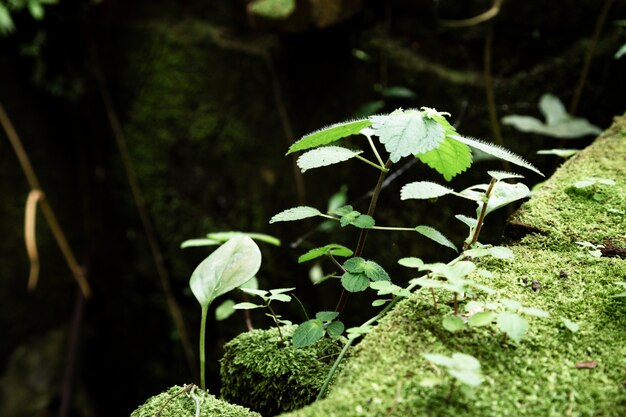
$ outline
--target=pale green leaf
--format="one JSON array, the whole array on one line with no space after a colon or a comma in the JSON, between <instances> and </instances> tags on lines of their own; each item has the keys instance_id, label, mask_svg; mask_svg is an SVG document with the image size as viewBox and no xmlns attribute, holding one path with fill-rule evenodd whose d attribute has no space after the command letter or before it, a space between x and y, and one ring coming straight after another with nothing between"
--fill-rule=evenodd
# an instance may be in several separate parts
<instances>
[{"instance_id":1,"label":"pale green leaf","mask_svg":"<svg viewBox=\"0 0 626 417\"><path fill-rule=\"evenodd\" d=\"M623 44L615 54L613 58L618 59L625 55L626 55L626 43L624 44Z\"/></svg>"},{"instance_id":2,"label":"pale green leaf","mask_svg":"<svg viewBox=\"0 0 626 417\"><path fill-rule=\"evenodd\" d=\"M370 280L375 281L390 281L390 278L386 271L378 264L375 262L370 260L366 260L363 265L363 272Z\"/></svg>"},{"instance_id":3,"label":"pale green leaf","mask_svg":"<svg viewBox=\"0 0 626 417\"><path fill-rule=\"evenodd\" d=\"M220 245L224 242L218 240L210 239L190 239L183 241L180 246L181 249L192 247L215 246Z\"/></svg>"},{"instance_id":4,"label":"pale green leaf","mask_svg":"<svg viewBox=\"0 0 626 417\"><path fill-rule=\"evenodd\" d=\"M478 386L482 383L483 379L481 375L475 371L471 371L451 369L449 370L449 374L460 382L466 385L473 386Z\"/></svg>"},{"instance_id":5,"label":"pale green leaf","mask_svg":"<svg viewBox=\"0 0 626 417\"><path fill-rule=\"evenodd\" d=\"M345 148L337 146L326 146L318 148L306 152L297 159L297 164L303 173L308 170L343 162L355 157L364 151L355 151Z\"/></svg>"},{"instance_id":6,"label":"pale green leaf","mask_svg":"<svg viewBox=\"0 0 626 417\"><path fill-rule=\"evenodd\" d=\"M420 181L416 182L410 183L402 187L401 192L401 200L414 199L428 199L435 198L449 194L453 194L454 190L436 183L425 181Z\"/></svg>"},{"instance_id":7,"label":"pale green leaf","mask_svg":"<svg viewBox=\"0 0 626 417\"><path fill-rule=\"evenodd\" d=\"M294 332L292 337L292 341L293 345L297 348L304 347L312 345L322 338L325 332L325 330L322 321L317 319L312 319L300 324Z\"/></svg>"},{"instance_id":8,"label":"pale green leaf","mask_svg":"<svg viewBox=\"0 0 626 417\"><path fill-rule=\"evenodd\" d=\"M489 198L485 215L490 213L515 201L525 198L530 194L530 191L526 185L522 183L511 184L504 182L497 182L494 186L489 197ZM482 201L478 201L477 215L479 215L484 204Z\"/></svg>"},{"instance_id":9,"label":"pale green leaf","mask_svg":"<svg viewBox=\"0 0 626 417\"><path fill-rule=\"evenodd\" d=\"M259 308L263 308L265 306L255 304L250 302L244 302L233 305L233 309L236 310L247 310Z\"/></svg>"},{"instance_id":10,"label":"pale green leaf","mask_svg":"<svg viewBox=\"0 0 626 417\"><path fill-rule=\"evenodd\" d=\"M539 175L544 176L539 170L519 156L508 150L498 145L492 144L480 140L454 135L451 138L472 147L480 150L497 158L507 161L511 163L528 169L539 174Z\"/></svg>"},{"instance_id":11,"label":"pale green leaf","mask_svg":"<svg viewBox=\"0 0 626 417\"><path fill-rule=\"evenodd\" d=\"M471 229L475 229L477 225L477 219L468 217L469 216L461 215L455 215L455 219L456 218L465 224Z\"/></svg>"},{"instance_id":12,"label":"pale green leaf","mask_svg":"<svg viewBox=\"0 0 626 417\"><path fill-rule=\"evenodd\" d=\"M448 316L443 319L442 324L445 329L451 332L456 332L462 330L466 327L464 322L460 317L456 316Z\"/></svg>"},{"instance_id":13,"label":"pale green leaf","mask_svg":"<svg viewBox=\"0 0 626 417\"><path fill-rule=\"evenodd\" d=\"M259 233L254 233L234 231L228 231L226 232L216 232L207 234L207 239L221 242L225 242L233 237L241 235L245 235L251 238L256 241L260 241L266 243L276 246L280 246L281 243L279 239L270 235Z\"/></svg>"},{"instance_id":14,"label":"pale green leaf","mask_svg":"<svg viewBox=\"0 0 626 417\"><path fill-rule=\"evenodd\" d=\"M416 97L416 94L411 90L405 87L399 86L392 86L383 90L383 96L391 98L398 98L411 99Z\"/></svg>"},{"instance_id":15,"label":"pale green leaf","mask_svg":"<svg viewBox=\"0 0 626 417\"><path fill-rule=\"evenodd\" d=\"M439 146L445 136L444 128L437 122L429 118L424 118L419 111L410 110L408 111L396 111L388 115L374 116L370 116L372 127L381 142L389 153L391 161L395 163L402 157L424 153Z\"/></svg>"},{"instance_id":16,"label":"pale green leaf","mask_svg":"<svg viewBox=\"0 0 626 417\"><path fill-rule=\"evenodd\" d=\"M383 305L392 300L389 299L379 299L375 300L370 304L374 307L378 307Z\"/></svg>"},{"instance_id":17,"label":"pale green leaf","mask_svg":"<svg viewBox=\"0 0 626 417\"><path fill-rule=\"evenodd\" d=\"M257 296L263 298L264 300L268 298L269 294L269 292L265 290L261 290L257 288L241 287L240 286L241 291L248 294Z\"/></svg>"},{"instance_id":18,"label":"pale green leaf","mask_svg":"<svg viewBox=\"0 0 626 417\"><path fill-rule=\"evenodd\" d=\"M457 252L459 251L454 244L447 237L437 230L429 226L421 225L414 228L417 232L441 245L452 249Z\"/></svg>"},{"instance_id":19,"label":"pale green leaf","mask_svg":"<svg viewBox=\"0 0 626 417\"><path fill-rule=\"evenodd\" d=\"M323 311L316 313L315 318L320 320L323 322L329 322L335 319L339 316L339 313L334 311Z\"/></svg>"},{"instance_id":20,"label":"pale green leaf","mask_svg":"<svg viewBox=\"0 0 626 417\"><path fill-rule=\"evenodd\" d=\"M290 302L292 298L289 295L285 294L277 294L269 296L269 299L272 300L283 302Z\"/></svg>"},{"instance_id":21,"label":"pale green leaf","mask_svg":"<svg viewBox=\"0 0 626 417\"><path fill-rule=\"evenodd\" d=\"M514 313L510 312L503 312L498 315L497 324L500 330L504 333L511 339L516 342L520 342L526 332L528 328L528 323L525 319L518 315Z\"/></svg>"},{"instance_id":22,"label":"pale green leaf","mask_svg":"<svg viewBox=\"0 0 626 417\"><path fill-rule=\"evenodd\" d=\"M197 266L190 279L190 289L203 308L207 307L215 298L245 283L255 276L261 265L261 253L255 242L247 236L239 236L231 239L218 248Z\"/></svg>"},{"instance_id":23,"label":"pale green leaf","mask_svg":"<svg viewBox=\"0 0 626 417\"><path fill-rule=\"evenodd\" d=\"M543 94L540 99L539 104L539 108L542 113L546 119L546 125L553 125L567 119L569 116L563 104L559 98L551 94Z\"/></svg>"},{"instance_id":24,"label":"pale green leaf","mask_svg":"<svg viewBox=\"0 0 626 417\"><path fill-rule=\"evenodd\" d=\"M468 321L468 325L472 327L478 327L490 325L497 317L497 313L490 311L484 311L473 314Z\"/></svg>"},{"instance_id":25,"label":"pale green leaf","mask_svg":"<svg viewBox=\"0 0 626 417\"><path fill-rule=\"evenodd\" d=\"M339 123L331 125L304 136L290 147L287 154L326 145L346 137L357 134L364 128L371 126L372 122L367 119L359 119L361 120L356 120Z\"/></svg>"},{"instance_id":26,"label":"pale green leaf","mask_svg":"<svg viewBox=\"0 0 626 417\"><path fill-rule=\"evenodd\" d=\"M7 34L11 32L15 29L14 23L8 10L4 5L0 3L0 34Z\"/></svg>"},{"instance_id":27,"label":"pale green leaf","mask_svg":"<svg viewBox=\"0 0 626 417\"><path fill-rule=\"evenodd\" d=\"M250 12L263 17L271 19L284 19L290 16L296 10L296 0L254 0L247 6Z\"/></svg>"},{"instance_id":28,"label":"pale green leaf","mask_svg":"<svg viewBox=\"0 0 626 417\"><path fill-rule=\"evenodd\" d=\"M234 307L235 303L232 299L227 299L218 306L215 310L215 317L216 321L221 321L225 320L231 316L235 311Z\"/></svg>"},{"instance_id":29,"label":"pale green leaf","mask_svg":"<svg viewBox=\"0 0 626 417\"><path fill-rule=\"evenodd\" d=\"M405 258L401 258L398 262L400 265L411 268L417 268L419 269L424 266L424 262L420 259L415 257L407 257Z\"/></svg>"},{"instance_id":30,"label":"pale green leaf","mask_svg":"<svg viewBox=\"0 0 626 417\"><path fill-rule=\"evenodd\" d=\"M550 314L546 311L541 309L529 307L524 307L519 311L522 313L538 317L546 318L550 317Z\"/></svg>"},{"instance_id":31,"label":"pale green leaf","mask_svg":"<svg viewBox=\"0 0 626 417\"><path fill-rule=\"evenodd\" d=\"M442 355L438 354L423 354L423 357L433 363L447 368L453 367L455 363L452 359L452 358Z\"/></svg>"},{"instance_id":32,"label":"pale green leaf","mask_svg":"<svg viewBox=\"0 0 626 417\"><path fill-rule=\"evenodd\" d=\"M579 324L572 321L564 317L561 317L562 322L565 327L573 333L579 332L578 331L580 327Z\"/></svg>"},{"instance_id":33,"label":"pale green leaf","mask_svg":"<svg viewBox=\"0 0 626 417\"><path fill-rule=\"evenodd\" d=\"M511 259L515 257L512 250L507 247L499 246L494 247L486 245L486 246L479 247L471 249L464 251L465 255L472 258L477 258L485 256L492 256L497 259Z\"/></svg>"},{"instance_id":34,"label":"pale green leaf","mask_svg":"<svg viewBox=\"0 0 626 417\"><path fill-rule=\"evenodd\" d=\"M502 171L487 171L488 174L493 178L499 181L510 179L519 179L524 178L524 176L520 174L510 172Z\"/></svg>"},{"instance_id":35,"label":"pale green leaf","mask_svg":"<svg viewBox=\"0 0 626 417\"><path fill-rule=\"evenodd\" d=\"M290 288L284 288L270 289L269 292L272 295L282 294L294 291L297 288L293 287L288 287Z\"/></svg>"},{"instance_id":36,"label":"pale green leaf","mask_svg":"<svg viewBox=\"0 0 626 417\"><path fill-rule=\"evenodd\" d=\"M290 221L299 220L303 219L317 216L323 213L315 208L307 206L299 206L297 207L291 208L283 211L273 216L269 222L269 224L282 221Z\"/></svg>"},{"instance_id":37,"label":"pale green leaf","mask_svg":"<svg viewBox=\"0 0 626 417\"><path fill-rule=\"evenodd\" d=\"M578 149L544 149L546 150L541 150L537 151L537 154L544 155L553 155L558 156L564 158L568 158L576 154L581 151Z\"/></svg>"}]
</instances>

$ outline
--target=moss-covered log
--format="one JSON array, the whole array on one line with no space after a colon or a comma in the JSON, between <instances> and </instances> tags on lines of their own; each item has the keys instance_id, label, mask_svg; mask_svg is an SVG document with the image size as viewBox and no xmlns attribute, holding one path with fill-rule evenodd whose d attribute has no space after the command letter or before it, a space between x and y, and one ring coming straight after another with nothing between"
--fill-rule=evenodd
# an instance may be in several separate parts
<instances>
[{"instance_id":1,"label":"moss-covered log","mask_svg":"<svg viewBox=\"0 0 626 417\"><path fill-rule=\"evenodd\" d=\"M622 416L626 410L625 370L626 310L623 299L611 297L619 292L618 282L626 281L626 266L623 259L612 255L617 249L626 247L626 163L626 115L622 117L592 145L564 164L557 172L514 217L514 224L527 226L530 233L511 246L516 259L482 261L481 266L491 271L495 277L481 281L499 291L497 297L516 299L526 306L543 309L550 313L550 318L531 318L527 334L520 343L504 343L494 327L450 333L441 326L442 311L436 311L427 292L418 291L402 302L356 347L355 352L326 399L284 416L294 417L317 416L507 416ZM429 386L428 382L442 373L423 358L424 353L448 354L461 352L475 356L481 363L484 383L472 391L457 391L448 399L449 385ZM616 180L614 185L597 184L586 189L575 188L574 183L590 177ZM573 333L563 323L563 318L576 322L580 329ZM601 251L594 252L576 242L588 242ZM604 252L598 245L611 246L613 253Z\"/></svg>"}]
</instances>

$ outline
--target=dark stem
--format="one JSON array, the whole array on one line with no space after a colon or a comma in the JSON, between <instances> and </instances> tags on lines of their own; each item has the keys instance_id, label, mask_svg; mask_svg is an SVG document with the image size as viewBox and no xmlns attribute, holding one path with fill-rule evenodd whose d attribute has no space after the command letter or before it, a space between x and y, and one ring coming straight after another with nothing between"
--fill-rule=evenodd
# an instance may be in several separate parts
<instances>
[{"instance_id":1,"label":"dark stem","mask_svg":"<svg viewBox=\"0 0 626 417\"><path fill-rule=\"evenodd\" d=\"M385 165L385 170L381 171L379 177L377 184L373 191L368 210L367 215L373 216L384 180L390 167L393 164L391 160L388 160ZM354 257L360 257L363 251L369 229L361 229L356 249L354 253ZM343 289L339 300L334 311L341 313L345 307L348 298L349 292Z\"/></svg>"},{"instance_id":2,"label":"dark stem","mask_svg":"<svg viewBox=\"0 0 626 417\"><path fill-rule=\"evenodd\" d=\"M246 309L243 310L244 313L245 323L247 331L251 331L255 329L254 328L252 322L250 310ZM248 297L246 293L244 293L243 297L244 301L248 301Z\"/></svg>"},{"instance_id":3,"label":"dark stem","mask_svg":"<svg viewBox=\"0 0 626 417\"><path fill-rule=\"evenodd\" d=\"M438 305L436 296L433 288L430 288L430 290L432 297L434 305L436 311L438 311Z\"/></svg>"},{"instance_id":4,"label":"dark stem","mask_svg":"<svg viewBox=\"0 0 626 417\"><path fill-rule=\"evenodd\" d=\"M342 265L337 261L331 253L326 254L337 267L342 274L346 272Z\"/></svg>"}]
</instances>

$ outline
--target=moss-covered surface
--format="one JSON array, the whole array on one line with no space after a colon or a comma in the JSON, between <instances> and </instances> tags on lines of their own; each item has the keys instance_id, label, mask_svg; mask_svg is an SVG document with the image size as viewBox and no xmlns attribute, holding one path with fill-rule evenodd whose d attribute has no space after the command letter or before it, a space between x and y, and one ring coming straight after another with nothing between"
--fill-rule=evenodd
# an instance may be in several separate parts
<instances>
[{"instance_id":1,"label":"moss-covered surface","mask_svg":"<svg viewBox=\"0 0 626 417\"><path fill-rule=\"evenodd\" d=\"M196 416L207 417L261 417L258 413L251 411L244 407L230 404L196 387L192 390L179 386L174 386L165 391L149 399L141 406L132 413L130 417L155 417L159 412L161 417L192 417ZM199 414L195 414L197 409L199 409Z\"/></svg>"},{"instance_id":2,"label":"moss-covered surface","mask_svg":"<svg viewBox=\"0 0 626 417\"><path fill-rule=\"evenodd\" d=\"M575 242L588 241L597 244L609 241L622 247L625 239L626 179L626 118L622 117L590 147L565 164L516 215L515 221L527 225L527 231L532 231L511 247L516 259L483 261L481 266L493 272L494 277L482 281L498 291L498 295L486 296L489 300L504 297L518 300L525 306L548 310L550 318L530 318L530 329L520 344L504 343L495 326L450 334L441 325L443 307L436 311L427 292L419 291L399 304L357 347L326 399L286 415L293 417L316 416L542 416L623 416L626 412L626 306L622 299L612 298L619 290L615 283L626 280L626 262L618 257L596 257ZM448 384L429 387L423 383L440 373L422 358L427 352L446 354L461 352L475 356L481 363L484 383L469 393L457 390L447 401ZM612 186L598 186L590 193L572 189L573 183L587 177L611 178L617 182ZM571 332L561 323L564 317L581 325L577 332ZM538 281L541 287L538 291L532 290L531 281Z\"/></svg>"},{"instance_id":3,"label":"moss-covered surface","mask_svg":"<svg viewBox=\"0 0 626 417\"><path fill-rule=\"evenodd\" d=\"M276 328L247 332L240 335L225 345L225 354L221 361L222 390L221 395L226 400L249 407L267 417L275 415L282 411L287 411L303 407L314 400L331 365L341 349L341 345L335 340L324 338L313 346L302 348L294 348L290 342L295 326L289 326L281 328L287 344L282 341Z\"/></svg>"}]
</instances>

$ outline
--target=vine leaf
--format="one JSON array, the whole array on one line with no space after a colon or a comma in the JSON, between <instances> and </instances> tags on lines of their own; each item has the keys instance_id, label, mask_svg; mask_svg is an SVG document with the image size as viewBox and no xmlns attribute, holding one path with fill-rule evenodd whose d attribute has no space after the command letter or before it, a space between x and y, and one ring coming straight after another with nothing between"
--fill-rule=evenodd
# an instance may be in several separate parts
<instances>
[{"instance_id":1,"label":"vine leaf","mask_svg":"<svg viewBox=\"0 0 626 417\"><path fill-rule=\"evenodd\" d=\"M445 137L445 132L444 127L432 118L425 117L417 110L397 110L388 115L369 116L372 123L372 128L379 139L389 153L392 162L398 162L401 157L425 153L439 146Z\"/></svg>"},{"instance_id":2,"label":"vine leaf","mask_svg":"<svg viewBox=\"0 0 626 417\"><path fill-rule=\"evenodd\" d=\"M303 173L310 169L312 169L327 166L345 161L355 157L364 151L354 151L346 148L335 146L327 146L311 150L301 155L297 160L297 164Z\"/></svg>"},{"instance_id":3,"label":"vine leaf","mask_svg":"<svg viewBox=\"0 0 626 417\"><path fill-rule=\"evenodd\" d=\"M447 237L437 230L429 226L421 225L414 228L417 232L441 245L452 249L457 252L459 251L454 244Z\"/></svg>"},{"instance_id":4,"label":"vine leaf","mask_svg":"<svg viewBox=\"0 0 626 417\"><path fill-rule=\"evenodd\" d=\"M310 149L329 144L341 139L358 133L365 128L371 126L372 122L366 119L360 119L334 124L323 128L304 136L290 147L286 155L299 151Z\"/></svg>"},{"instance_id":5,"label":"vine leaf","mask_svg":"<svg viewBox=\"0 0 626 417\"><path fill-rule=\"evenodd\" d=\"M538 169L521 157L506 149L497 145L488 143L477 139L474 139L457 135L453 135L449 137L460 142L484 152L497 158L507 161L511 163L528 169L539 174L539 175L544 176Z\"/></svg>"},{"instance_id":6,"label":"vine leaf","mask_svg":"<svg viewBox=\"0 0 626 417\"><path fill-rule=\"evenodd\" d=\"M290 221L299 220L320 215L321 212L315 208L308 206L299 206L297 207L291 208L283 211L275 215L270 219L269 223L271 224L276 222L285 221Z\"/></svg>"}]
</instances>

